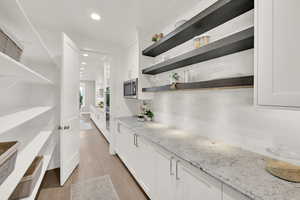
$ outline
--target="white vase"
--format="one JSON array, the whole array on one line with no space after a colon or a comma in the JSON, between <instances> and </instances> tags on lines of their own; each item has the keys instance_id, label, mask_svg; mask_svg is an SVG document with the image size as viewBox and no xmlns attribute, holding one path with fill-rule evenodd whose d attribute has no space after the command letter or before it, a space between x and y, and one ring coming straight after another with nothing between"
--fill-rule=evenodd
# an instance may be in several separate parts
<instances>
[{"instance_id":1,"label":"white vase","mask_svg":"<svg viewBox=\"0 0 300 200\"><path fill-rule=\"evenodd\" d=\"M152 121L152 118L151 118L147 116L145 116L146 121Z\"/></svg>"}]
</instances>

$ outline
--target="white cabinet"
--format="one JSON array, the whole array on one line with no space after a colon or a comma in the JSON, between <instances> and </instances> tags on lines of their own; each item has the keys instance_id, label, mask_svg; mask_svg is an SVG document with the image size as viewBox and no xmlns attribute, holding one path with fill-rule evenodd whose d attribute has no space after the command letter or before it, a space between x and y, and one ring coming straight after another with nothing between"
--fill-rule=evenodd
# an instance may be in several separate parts
<instances>
[{"instance_id":1,"label":"white cabinet","mask_svg":"<svg viewBox=\"0 0 300 200\"><path fill-rule=\"evenodd\" d=\"M218 200L222 200L222 183L200 171L201 170L191 167L187 167L181 164L181 161L180 161L169 154L157 150L156 157L156 194L157 200L194 200L201 199Z\"/></svg>"},{"instance_id":2,"label":"white cabinet","mask_svg":"<svg viewBox=\"0 0 300 200\"><path fill-rule=\"evenodd\" d=\"M245 196L239 192L238 192L226 185L223 185L223 200L249 200L251 199Z\"/></svg>"},{"instance_id":3,"label":"white cabinet","mask_svg":"<svg viewBox=\"0 0 300 200\"><path fill-rule=\"evenodd\" d=\"M177 200L195 200L199 199L220 200L222 199L222 183L200 171L201 170L191 168L177 163L177 167L176 165L177 170L176 174L177 186L176 190L177 192Z\"/></svg>"},{"instance_id":4,"label":"white cabinet","mask_svg":"<svg viewBox=\"0 0 300 200\"><path fill-rule=\"evenodd\" d=\"M256 42L256 56L255 54L256 62L256 87L256 101L258 105L267 106L294 107L300 107L300 81L299 77L300 71L299 50L300 36L300 29L299 22L300 14L299 9L300 5L300 1L296 0L276 1L278 0L256 0L255 6L256 18L256 36L255 34Z\"/></svg>"},{"instance_id":5,"label":"white cabinet","mask_svg":"<svg viewBox=\"0 0 300 200\"><path fill-rule=\"evenodd\" d=\"M183 161L164 150L156 146L145 139L137 135L130 129L118 122L117 129L115 150L147 195L153 200L198 200L202 199L209 200L249 200L249 198L236 191L207 174Z\"/></svg>"},{"instance_id":6,"label":"white cabinet","mask_svg":"<svg viewBox=\"0 0 300 200\"><path fill-rule=\"evenodd\" d=\"M136 137L135 160L137 161L135 166L135 170L137 174L138 180L141 186L149 197L154 200L155 192L155 183L156 185L155 176L155 164L156 166L155 157L155 151L153 148L153 146L143 139L137 136Z\"/></svg>"},{"instance_id":7,"label":"white cabinet","mask_svg":"<svg viewBox=\"0 0 300 200\"><path fill-rule=\"evenodd\" d=\"M174 156L173 158L170 154L164 153L166 152L157 151L155 155L156 156L155 161L156 159L156 170L155 175L156 183L156 187L155 191L157 200L171 200L175 199L175 186L174 182L175 170L173 166L174 166Z\"/></svg>"},{"instance_id":8,"label":"white cabinet","mask_svg":"<svg viewBox=\"0 0 300 200\"><path fill-rule=\"evenodd\" d=\"M116 151L127 167L139 183L149 197L154 198L155 177L154 179L155 173L155 156L153 147L146 141L139 137L126 127L120 124L118 124L119 127L117 132L116 143Z\"/></svg>"},{"instance_id":9,"label":"white cabinet","mask_svg":"<svg viewBox=\"0 0 300 200\"><path fill-rule=\"evenodd\" d=\"M119 124L118 125L119 127L117 132L116 139L116 152L117 152L119 156L128 168L130 170L131 170L134 162L133 150L134 136L133 134L128 132L128 129L127 129L123 126Z\"/></svg>"},{"instance_id":10,"label":"white cabinet","mask_svg":"<svg viewBox=\"0 0 300 200\"><path fill-rule=\"evenodd\" d=\"M90 117L95 124L96 126L101 132L109 143L111 142L111 136L109 130L107 129L106 120L106 113L102 110L99 108L92 105L90 107Z\"/></svg>"}]
</instances>

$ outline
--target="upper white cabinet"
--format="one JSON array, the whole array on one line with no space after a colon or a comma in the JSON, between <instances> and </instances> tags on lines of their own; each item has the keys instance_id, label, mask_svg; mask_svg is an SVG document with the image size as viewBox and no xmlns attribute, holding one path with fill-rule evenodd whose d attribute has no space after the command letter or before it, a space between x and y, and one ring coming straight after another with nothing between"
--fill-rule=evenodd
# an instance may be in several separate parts
<instances>
[{"instance_id":1,"label":"upper white cabinet","mask_svg":"<svg viewBox=\"0 0 300 200\"><path fill-rule=\"evenodd\" d=\"M299 58L300 29L299 22L300 14L299 9L300 5L300 1L296 0L256 0L255 4L256 20L256 56L256 101L258 105L267 106L294 107L300 107L300 84L299 73L300 75Z\"/></svg>"},{"instance_id":2,"label":"upper white cabinet","mask_svg":"<svg viewBox=\"0 0 300 200\"><path fill-rule=\"evenodd\" d=\"M145 75L141 73L143 69L148 67L153 64L154 58L145 56L142 55L142 50L151 44L151 41L149 40L150 36L144 33L145 32L137 28L136 33L136 39L134 43L128 47L127 46L126 51L124 57L124 65L126 70L124 75L123 76L123 81L125 81L138 78L138 93L137 98L141 100L146 100L151 99L153 98L153 94L145 92L142 91L142 88L149 87L152 85L151 80L152 76L150 75Z\"/></svg>"}]
</instances>

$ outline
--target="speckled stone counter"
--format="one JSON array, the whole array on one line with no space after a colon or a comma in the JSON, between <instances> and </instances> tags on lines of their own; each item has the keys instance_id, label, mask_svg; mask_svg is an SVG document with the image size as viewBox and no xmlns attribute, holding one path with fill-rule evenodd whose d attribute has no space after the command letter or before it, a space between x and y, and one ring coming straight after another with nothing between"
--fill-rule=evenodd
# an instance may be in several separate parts
<instances>
[{"instance_id":1,"label":"speckled stone counter","mask_svg":"<svg viewBox=\"0 0 300 200\"><path fill-rule=\"evenodd\" d=\"M184 160L194 166L206 172L217 179L239 191L254 200L300 200L300 184L288 182L274 177L265 171L266 160L265 156L222 143L218 142L214 142L206 138L177 129L170 128L162 124L153 122L138 122L136 117L123 117L118 119L123 125L128 127L137 135L144 138Z\"/></svg>"}]
</instances>

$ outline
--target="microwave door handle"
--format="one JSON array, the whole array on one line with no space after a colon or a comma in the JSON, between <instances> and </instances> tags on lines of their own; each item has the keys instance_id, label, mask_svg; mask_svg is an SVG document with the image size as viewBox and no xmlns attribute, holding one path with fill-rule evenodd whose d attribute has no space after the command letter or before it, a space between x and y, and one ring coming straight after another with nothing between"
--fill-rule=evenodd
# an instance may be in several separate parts
<instances>
[{"instance_id":1,"label":"microwave door handle","mask_svg":"<svg viewBox=\"0 0 300 200\"><path fill-rule=\"evenodd\" d=\"M134 83L135 82L131 81L131 85L130 90L131 88L131 93L130 93L132 97L134 94Z\"/></svg>"},{"instance_id":2,"label":"microwave door handle","mask_svg":"<svg viewBox=\"0 0 300 200\"><path fill-rule=\"evenodd\" d=\"M136 93L136 88L134 83L132 84L132 88L133 92L132 90L132 95L135 95Z\"/></svg>"}]
</instances>

